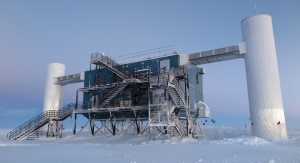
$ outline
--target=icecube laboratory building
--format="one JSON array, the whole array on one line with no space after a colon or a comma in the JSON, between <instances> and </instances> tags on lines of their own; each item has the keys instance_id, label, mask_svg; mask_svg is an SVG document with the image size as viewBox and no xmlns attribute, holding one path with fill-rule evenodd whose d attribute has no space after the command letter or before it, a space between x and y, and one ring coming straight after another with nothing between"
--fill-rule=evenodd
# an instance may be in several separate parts
<instances>
[{"instance_id":1,"label":"icecube laboratory building","mask_svg":"<svg viewBox=\"0 0 300 163\"><path fill-rule=\"evenodd\" d=\"M65 65L58 63L49 63L44 99L44 112L11 131L7 136L11 140L33 139L39 135L54 136L61 136L63 128L62 122L72 115L73 125L73 135L79 133L85 128L89 128L90 135L102 134L121 135L130 133L137 134L149 134L149 140L161 138L166 139L173 137L192 137L198 139L205 138L198 119L210 117L210 109L203 99L203 78L204 70L200 65L235 59L245 59L248 92L249 106L253 135L268 140L273 140L278 134L276 127L280 121L280 136L285 139L287 136L280 84L271 16L262 14L246 18L241 22L243 41L236 45L189 54L179 54L169 46L147 51L122 58L121 62L114 59L103 53L91 53L89 65L91 69L77 74L65 75ZM76 90L76 100L72 103L62 107L62 92L65 85L81 82L85 85ZM77 118L79 114L84 116L87 122L79 130L77 124Z\"/></svg>"}]
</instances>

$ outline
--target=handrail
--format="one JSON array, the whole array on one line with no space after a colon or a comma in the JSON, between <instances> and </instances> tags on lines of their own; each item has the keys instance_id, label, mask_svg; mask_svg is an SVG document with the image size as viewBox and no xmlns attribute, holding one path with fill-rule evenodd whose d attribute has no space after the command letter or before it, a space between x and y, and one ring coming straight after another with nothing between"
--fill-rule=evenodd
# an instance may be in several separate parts
<instances>
[{"instance_id":1,"label":"handrail","mask_svg":"<svg viewBox=\"0 0 300 163\"><path fill-rule=\"evenodd\" d=\"M186 104L186 103L184 95L185 94L182 89L177 80L175 79L174 78L173 83L175 86L175 90L176 88L177 92L179 95L185 106Z\"/></svg>"},{"instance_id":2,"label":"handrail","mask_svg":"<svg viewBox=\"0 0 300 163\"><path fill-rule=\"evenodd\" d=\"M174 117L176 118L173 120L175 120L175 124L180 131L183 136L186 136L186 131L184 127L179 120L178 117Z\"/></svg>"},{"instance_id":3,"label":"handrail","mask_svg":"<svg viewBox=\"0 0 300 163\"><path fill-rule=\"evenodd\" d=\"M158 86L163 85L167 85L167 80L168 82L167 77L168 79L168 73L164 73L166 72L159 74L160 75L152 76L150 78L150 84L153 85L160 85Z\"/></svg>"},{"instance_id":4,"label":"handrail","mask_svg":"<svg viewBox=\"0 0 300 163\"><path fill-rule=\"evenodd\" d=\"M9 138L9 140L13 138L15 138L19 136L22 136L22 134L30 133L30 131L31 131L42 125L51 119L55 118L59 119L63 119L65 118L72 113L75 109L76 104L71 103L63 107L59 110L51 110L45 111L37 116L36 116L28 121L19 126L8 133L7 134L7 138Z\"/></svg>"},{"instance_id":5,"label":"handrail","mask_svg":"<svg viewBox=\"0 0 300 163\"><path fill-rule=\"evenodd\" d=\"M176 107L176 104L174 103L175 102L170 100L169 103L170 108L169 113L172 113Z\"/></svg>"},{"instance_id":6,"label":"handrail","mask_svg":"<svg viewBox=\"0 0 300 163\"><path fill-rule=\"evenodd\" d=\"M96 104L97 107L100 106L103 101L105 101L106 98L110 96L108 95L110 95L116 90L117 90L120 85L121 85L122 81L121 82L113 83L117 85L116 86L112 88L108 88L103 91L105 91L109 90L108 93L106 93L104 97L99 100L99 103Z\"/></svg>"},{"instance_id":7,"label":"handrail","mask_svg":"<svg viewBox=\"0 0 300 163\"><path fill-rule=\"evenodd\" d=\"M176 79L175 71L178 71L178 69L172 68L169 71L169 77L168 82L174 85L175 86L175 90L176 90L184 105L186 105L185 94L182 89L177 80Z\"/></svg>"},{"instance_id":8,"label":"handrail","mask_svg":"<svg viewBox=\"0 0 300 163\"><path fill-rule=\"evenodd\" d=\"M117 75L122 78L122 79L127 78L122 72L115 67L120 65L115 61L107 56L106 56L102 53L92 53L91 56L91 61L94 62L99 62L103 65L108 68L112 71Z\"/></svg>"},{"instance_id":9,"label":"handrail","mask_svg":"<svg viewBox=\"0 0 300 163\"><path fill-rule=\"evenodd\" d=\"M99 104L96 105L99 106L103 106L106 104L102 105L105 101L106 101L108 97L114 94L114 93L117 94L127 86L127 83L121 82L119 82L117 86L114 87L116 88L114 88L108 93L100 100ZM124 87L124 88L120 90L117 92L117 91L120 87ZM108 102L110 100L109 98Z\"/></svg>"},{"instance_id":10,"label":"handrail","mask_svg":"<svg viewBox=\"0 0 300 163\"><path fill-rule=\"evenodd\" d=\"M177 99L181 98L180 97L178 98L175 93L174 93L172 88L169 87L168 90L169 94L171 98L174 102L174 103L177 108L179 104L180 106L180 104L177 103Z\"/></svg>"},{"instance_id":11,"label":"handrail","mask_svg":"<svg viewBox=\"0 0 300 163\"><path fill-rule=\"evenodd\" d=\"M139 59L145 58L154 57L158 56L162 54L174 54L174 51L175 49L173 45L168 45L170 46L165 46L157 48L147 50L133 53L129 54L127 54L120 56L118 56L114 59L121 62L135 61Z\"/></svg>"},{"instance_id":12,"label":"handrail","mask_svg":"<svg viewBox=\"0 0 300 163\"><path fill-rule=\"evenodd\" d=\"M41 123L45 121L46 118L47 120L47 111L44 112L35 117L24 123L18 127L14 129L7 134L7 136L9 139L9 140L14 137L15 137L20 134L23 133L23 129L25 133L28 130L34 125L38 123Z\"/></svg>"},{"instance_id":13,"label":"handrail","mask_svg":"<svg viewBox=\"0 0 300 163\"><path fill-rule=\"evenodd\" d=\"M163 106L163 104L159 105L154 109L155 110L151 112L150 115L151 122L155 122L158 123L156 122L160 123L161 119L161 117L162 113L161 113ZM158 121L156 120L158 117Z\"/></svg>"},{"instance_id":14,"label":"handrail","mask_svg":"<svg viewBox=\"0 0 300 163\"><path fill-rule=\"evenodd\" d=\"M157 117L160 111L161 104L159 105L157 105L155 109L152 111L151 110L150 117L152 123L152 119L153 121L155 117L156 119L156 115Z\"/></svg>"}]
</instances>

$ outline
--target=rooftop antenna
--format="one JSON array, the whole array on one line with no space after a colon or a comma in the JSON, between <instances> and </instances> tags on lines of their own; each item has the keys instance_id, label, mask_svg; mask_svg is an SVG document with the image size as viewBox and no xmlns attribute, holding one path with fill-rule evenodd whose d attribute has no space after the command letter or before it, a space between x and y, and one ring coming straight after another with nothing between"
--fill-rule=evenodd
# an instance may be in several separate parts
<instances>
[{"instance_id":1,"label":"rooftop antenna","mask_svg":"<svg viewBox=\"0 0 300 163\"><path fill-rule=\"evenodd\" d=\"M257 15L257 4L255 2L254 7L254 14Z\"/></svg>"},{"instance_id":2,"label":"rooftop antenna","mask_svg":"<svg viewBox=\"0 0 300 163\"><path fill-rule=\"evenodd\" d=\"M60 59L59 55L55 55L55 58L56 62L59 62L59 57Z\"/></svg>"}]
</instances>

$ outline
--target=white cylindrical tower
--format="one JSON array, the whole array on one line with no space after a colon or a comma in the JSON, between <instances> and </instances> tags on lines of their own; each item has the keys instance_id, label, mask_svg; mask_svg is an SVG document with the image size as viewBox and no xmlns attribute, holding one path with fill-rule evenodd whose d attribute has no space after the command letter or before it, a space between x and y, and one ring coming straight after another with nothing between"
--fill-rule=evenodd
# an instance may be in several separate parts
<instances>
[{"instance_id":1,"label":"white cylindrical tower","mask_svg":"<svg viewBox=\"0 0 300 163\"><path fill-rule=\"evenodd\" d=\"M252 125L252 135L269 140L284 138L287 138L284 110L283 109L282 99L276 54L275 46L272 23L272 19L270 15L256 15L245 19L241 21L242 29L242 34L246 47L245 63L247 79L248 92L249 106Z\"/></svg>"},{"instance_id":2,"label":"white cylindrical tower","mask_svg":"<svg viewBox=\"0 0 300 163\"><path fill-rule=\"evenodd\" d=\"M44 104L43 109L44 111L53 110L58 110L61 108L62 98L62 94L63 86L59 84L55 84L54 82L54 78L57 77L64 76L65 72L65 65L60 63L50 63L48 66L48 71L45 89L44 100Z\"/></svg>"}]
</instances>

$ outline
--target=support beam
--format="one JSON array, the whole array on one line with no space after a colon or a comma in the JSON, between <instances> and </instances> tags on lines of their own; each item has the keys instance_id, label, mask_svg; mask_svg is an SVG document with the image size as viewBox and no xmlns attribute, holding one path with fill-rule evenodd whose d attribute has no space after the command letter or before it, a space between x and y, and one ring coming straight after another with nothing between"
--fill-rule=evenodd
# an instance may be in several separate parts
<instances>
[{"instance_id":1,"label":"support beam","mask_svg":"<svg viewBox=\"0 0 300 163\"><path fill-rule=\"evenodd\" d=\"M73 130L73 135L76 135L76 125L77 115L78 114L74 113L74 117Z\"/></svg>"},{"instance_id":2,"label":"support beam","mask_svg":"<svg viewBox=\"0 0 300 163\"><path fill-rule=\"evenodd\" d=\"M222 48L205 51L189 54L189 62L193 64L194 65L199 65L211 63L224 61L236 59L243 58L244 54L239 45L234 45L236 46L231 46Z\"/></svg>"}]
</instances>

